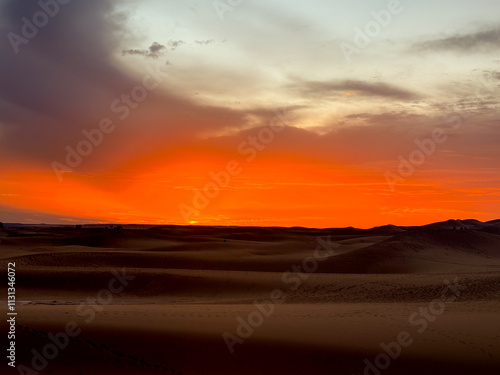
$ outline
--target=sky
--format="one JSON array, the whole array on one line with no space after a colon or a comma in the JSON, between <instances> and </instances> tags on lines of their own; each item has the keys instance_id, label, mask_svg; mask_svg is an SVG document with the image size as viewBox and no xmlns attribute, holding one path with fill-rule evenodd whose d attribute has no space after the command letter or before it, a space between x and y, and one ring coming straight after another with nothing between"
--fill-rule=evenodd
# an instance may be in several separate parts
<instances>
[{"instance_id":1,"label":"sky","mask_svg":"<svg viewBox=\"0 0 500 375\"><path fill-rule=\"evenodd\" d=\"M169 0L1 0L0 11L0 222L71 224L80 223L117 223L334 227L369 227L386 224L417 225L454 218L488 220L500 218L500 136L498 95L500 91L500 3L489 0L364 0L352 1L320 0Z\"/></svg>"}]
</instances>

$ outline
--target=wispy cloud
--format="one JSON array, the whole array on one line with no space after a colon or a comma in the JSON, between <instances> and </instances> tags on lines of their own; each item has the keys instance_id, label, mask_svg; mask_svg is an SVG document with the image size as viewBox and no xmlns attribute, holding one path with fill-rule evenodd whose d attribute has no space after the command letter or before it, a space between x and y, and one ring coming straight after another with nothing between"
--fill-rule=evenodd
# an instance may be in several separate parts
<instances>
[{"instance_id":1,"label":"wispy cloud","mask_svg":"<svg viewBox=\"0 0 500 375\"><path fill-rule=\"evenodd\" d=\"M185 44L185 42L181 40L170 40L168 43L168 44L172 51L176 49L183 44Z\"/></svg>"},{"instance_id":2,"label":"wispy cloud","mask_svg":"<svg viewBox=\"0 0 500 375\"><path fill-rule=\"evenodd\" d=\"M125 55L140 55L146 57L153 58L155 59L159 57L166 48L165 46L160 44L156 42L152 42L154 43L147 49L142 50L138 49L130 49L122 50L122 54Z\"/></svg>"},{"instance_id":3,"label":"wispy cloud","mask_svg":"<svg viewBox=\"0 0 500 375\"><path fill-rule=\"evenodd\" d=\"M475 50L481 50L496 49L500 48L500 28L498 27L493 29L481 31L474 33L460 35L456 35L438 39L424 41L413 44L412 49L416 51L427 51L431 52L436 51L450 51L469 52Z\"/></svg>"},{"instance_id":4,"label":"wispy cloud","mask_svg":"<svg viewBox=\"0 0 500 375\"><path fill-rule=\"evenodd\" d=\"M197 40L194 42L200 45L206 45L214 43L214 40L210 39L212 40Z\"/></svg>"},{"instance_id":5,"label":"wispy cloud","mask_svg":"<svg viewBox=\"0 0 500 375\"><path fill-rule=\"evenodd\" d=\"M413 100L419 98L419 95L409 90L381 82L377 82L373 83L355 80L345 80L343 81L300 81L292 86L294 89L306 95L316 95L320 96L343 95L354 93L359 96L365 96L382 97L403 100Z\"/></svg>"}]
</instances>

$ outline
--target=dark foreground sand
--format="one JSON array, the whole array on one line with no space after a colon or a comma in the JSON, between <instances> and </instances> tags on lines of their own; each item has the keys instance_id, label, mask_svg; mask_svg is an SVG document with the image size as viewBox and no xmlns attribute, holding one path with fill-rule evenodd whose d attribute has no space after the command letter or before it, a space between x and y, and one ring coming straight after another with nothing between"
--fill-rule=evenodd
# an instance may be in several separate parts
<instances>
[{"instance_id":1,"label":"dark foreground sand","mask_svg":"<svg viewBox=\"0 0 500 375\"><path fill-rule=\"evenodd\" d=\"M8 367L6 358L1 373L50 374L345 374L498 374L500 369L500 224L468 221L440 223L420 228L381 227L363 231L351 228L324 230L290 228L127 227L117 234L103 228L46 228L1 230L0 250L4 263L15 261L17 276L16 289L17 299L16 365L26 366L16 370ZM53 335L65 331L55 347ZM467 225L467 231L451 229Z\"/></svg>"}]
</instances>

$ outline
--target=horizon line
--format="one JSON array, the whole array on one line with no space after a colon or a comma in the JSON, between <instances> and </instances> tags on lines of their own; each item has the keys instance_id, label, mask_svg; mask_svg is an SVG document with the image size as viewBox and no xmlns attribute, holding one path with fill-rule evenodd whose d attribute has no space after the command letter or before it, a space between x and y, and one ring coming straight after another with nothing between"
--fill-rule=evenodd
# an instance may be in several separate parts
<instances>
[{"instance_id":1,"label":"horizon line","mask_svg":"<svg viewBox=\"0 0 500 375\"><path fill-rule=\"evenodd\" d=\"M85 222L70 224L41 223L31 224L19 222L0 222L4 225L2 229L6 229L5 225L22 225L27 227L32 226L72 227L79 225L84 226L106 226L125 225L132 226L130 225L143 226L164 226L187 227L210 227L233 228L281 228L289 229L293 228L316 229L349 229L349 228L362 230L371 229L389 226L393 226L401 228L410 227L419 227L452 221L458 221L462 222L471 220L476 221L482 224L487 224L496 221L500 221L500 218L484 221L472 218L464 219L455 219L451 218L443 221L438 221L420 225L399 225L390 223L382 225L378 225L371 227L364 228L351 226L341 227L308 227L299 225L289 226L270 225L266 226L252 225L222 225L200 224L156 224L134 223L122 223L118 222L108 223L83 223Z\"/></svg>"}]
</instances>

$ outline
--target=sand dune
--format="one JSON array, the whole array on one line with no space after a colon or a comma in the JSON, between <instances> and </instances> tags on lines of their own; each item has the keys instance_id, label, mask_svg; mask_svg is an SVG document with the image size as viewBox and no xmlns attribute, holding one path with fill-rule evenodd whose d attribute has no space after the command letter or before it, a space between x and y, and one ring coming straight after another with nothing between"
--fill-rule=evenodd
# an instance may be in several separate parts
<instances>
[{"instance_id":1,"label":"sand dune","mask_svg":"<svg viewBox=\"0 0 500 375\"><path fill-rule=\"evenodd\" d=\"M316 229L298 228L127 226L120 232L105 228L37 227L24 229L14 226L1 229L0 257L16 263L18 311L18 364L30 365L33 349L42 350L50 341L49 333L63 332L68 322L75 322L81 331L55 359L48 361L45 374L132 374L155 373L184 374L373 374L419 374L423 371L442 374L497 373L500 366L500 324L498 320L500 293L500 220L484 223L469 219L448 221L421 227L399 227L391 225L369 229L343 228ZM373 363L382 350L381 344L393 342L403 330L409 332L414 340L386 369L366 369L366 361ZM232 355L222 337L226 331L236 336L239 325L256 311L255 301L272 310L243 342L236 344ZM332 252L328 258L317 260L317 268L306 272L306 259L314 258L319 238L330 241ZM442 297L447 282L462 285L453 302L443 302L443 311L436 312L436 301ZM125 287L115 293L109 293L110 280L125 271L131 278ZM284 299L277 304L268 304L273 290L281 291ZM421 310L435 311L427 320L425 332L417 332L424 322ZM103 296L111 297L101 304Z\"/></svg>"},{"instance_id":2,"label":"sand dune","mask_svg":"<svg viewBox=\"0 0 500 375\"><path fill-rule=\"evenodd\" d=\"M330 258L324 268L325 272L374 273L405 273L454 271L465 270L477 266L485 266L492 265L496 268L500 263L500 236L493 234L471 230L423 229L419 231L407 232L394 236L375 245Z\"/></svg>"}]
</instances>

